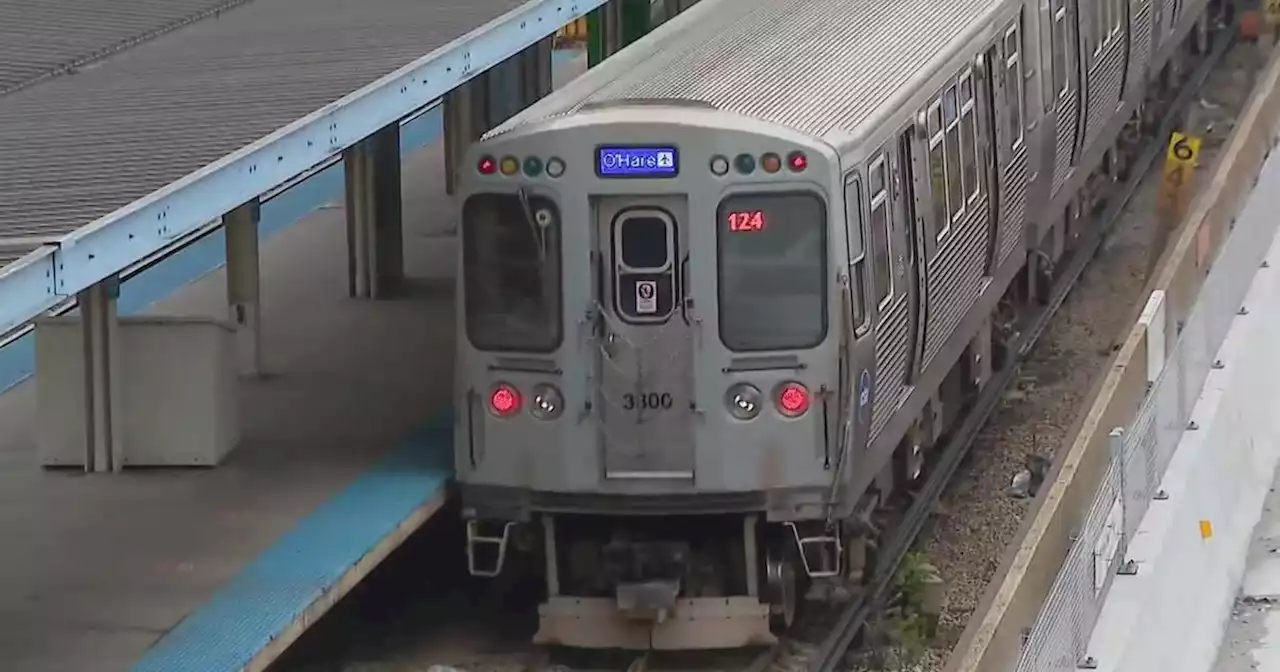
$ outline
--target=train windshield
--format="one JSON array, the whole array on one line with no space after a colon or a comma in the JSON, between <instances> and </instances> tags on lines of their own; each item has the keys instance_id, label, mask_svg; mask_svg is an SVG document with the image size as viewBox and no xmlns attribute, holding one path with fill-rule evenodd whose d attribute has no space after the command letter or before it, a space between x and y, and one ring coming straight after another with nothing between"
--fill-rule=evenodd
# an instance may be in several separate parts
<instances>
[{"instance_id":1,"label":"train windshield","mask_svg":"<svg viewBox=\"0 0 1280 672\"><path fill-rule=\"evenodd\" d=\"M813 347L822 342L827 332L826 269L826 215L824 202L813 193L775 193L733 194L722 201L718 210L718 259L720 332L722 341L730 350L747 351L801 349Z\"/></svg>"},{"instance_id":2,"label":"train windshield","mask_svg":"<svg viewBox=\"0 0 1280 672\"><path fill-rule=\"evenodd\" d=\"M517 194L478 194L469 198L463 208L462 236L466 331L471 344L482 350L537 352L550 352L558 347L562 338L560 288L560 217L556 205L550 199L521 192Z\"/></svg>"}]
</instances>

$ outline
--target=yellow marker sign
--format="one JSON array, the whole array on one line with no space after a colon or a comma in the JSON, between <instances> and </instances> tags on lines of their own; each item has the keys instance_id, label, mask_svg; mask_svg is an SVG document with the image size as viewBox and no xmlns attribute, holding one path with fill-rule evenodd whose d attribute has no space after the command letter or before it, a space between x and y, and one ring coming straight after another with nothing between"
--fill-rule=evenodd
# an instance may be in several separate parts
<instances>
[{"instance_id":1,"label":"yellow marker sign","mask_svg":"<svg viewBox=\"0 0 1280 672\"><path fill-rule=\"evenodd\" d=\"M1280 0L1264 0L1264 8L1267 22L1273 25L1280 24Z\"/></svg>"},{"instance_id":2,"label":"yellow marker sign","mask_svg":"<svg viewBox=\"0 0 1280 672\"><path fill-rule=\"evenodd\" d=\"M1197 165L1201 146L1201 138L1175 131L1171 136L1167 152L1159 198L1158 211L1161 216L1176 220L1182 216L1190 190L1194 169Z\"/></svg>"},{"instance_id":3,"label":"yellow marker sign","mask_svg":"<svg viewBox=\"0 0 1280 672\"><path fill-rule=\"evenodd\" d=\"M1208 520L1199 520L1199 529L1202 539L1207 540L1213 536L1212 523Z\"/></svg>"}]
</instances>

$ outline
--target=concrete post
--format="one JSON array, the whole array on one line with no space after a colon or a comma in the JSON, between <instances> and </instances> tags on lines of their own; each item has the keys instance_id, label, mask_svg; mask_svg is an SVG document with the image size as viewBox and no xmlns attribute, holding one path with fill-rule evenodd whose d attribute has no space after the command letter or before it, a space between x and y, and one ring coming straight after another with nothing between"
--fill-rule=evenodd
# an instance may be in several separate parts
<instances>
[{"instance_id":1,"label":"concrete post","mask_svg":"<svg viewBox=\"0 0 1280 672\"><path fill-rule=\"evenodd\" d=\"M524 107L530 106L553 91L552 66L552 57L554 45L554 37L548 37L535 43L522 52L520 56L523 89L522 94Z\"/></svg>"},{"instance_id":2,"label":"concrete post","mask_svg":"<svg viewBox=\"0 0 1280 672\"><path fill-rule=\"evenodd\" d=\"M348 245L349 295L358 298L383 299L393 293L402 282L404 274L399 124L395 123L382 129L344 152L346 215Z\"/></svg>"},{"instance_id":3,"label":"concrete post","mask_svg":"<svg viewBox=\"0 0 1280 672\"><path fill-rule=\"evenodd\" d=\"M550 93L552 89L552 71L551 60L554 38L548 37L535 43L487 71L486 93L488 97L484 130L498 126Z\"/></svg>"},{"instance_id":4,"label":"concrete post","mask_svg":"<svg viewBox=\"0 0 1280 672\"><path fill-rule=\"evenodd\" d=\"M491 67L484 78L487 103L485 107L485 128L492 128L515 115L525 107L523 73L525 50Z\"/></svg>"},{"instance_id":5,"label":"concrete post","mask_svg":"<svg viewBox=\"0 0 1280 672\"><path fill-rule=\"evenodd\" d=\"M650 22L652 9L649 0L612 0L588 14L588 66L592 67L648 33L650 29Z\"/></svg>"},{"instance_id":6,"label":"concrete post","mask_svg":"<svg viewBox=\"0 0 1280 672\"><path fill-rule=\"evenodd\" d=\"M487 89L488 74L481 74L445 95L443 106L446 176L446 194L454 195L459 171L466 168L461 163L469 146L485 132L485 122L488 118Z\"/></svg>"},{"instance_id":7,"label":"concrete post","mask_svg":"<svg viewBox=\"0 0 1280 672\"><path fill-rule=\"evenodd\" d=\"M76 296L81 318L82 340L84 351L86 446L84 468L86 472L120 471L123 467L123 426L120 399L120 351L116 300L119 294L119 281L115 275L88 288Z\"/></svg>"},{"instance_id":8,"label":"concrete post","mask_svg":"<svg viewBox=\"0 0 1280 672\"><path fill-rule=\"evenodd\" d=\"M261 352L260 250L259 242L260 202L255 198L223 216L225 233L227 297L231 321L236 325L236 351L240 375L257 376L262 375Z\"/></svg>"}]
</instances>

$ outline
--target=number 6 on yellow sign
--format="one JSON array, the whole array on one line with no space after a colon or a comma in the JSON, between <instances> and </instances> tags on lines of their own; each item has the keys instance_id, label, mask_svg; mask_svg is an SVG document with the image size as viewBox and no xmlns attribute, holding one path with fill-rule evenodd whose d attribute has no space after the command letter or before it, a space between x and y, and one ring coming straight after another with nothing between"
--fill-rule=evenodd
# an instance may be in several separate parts
<instances>
[{"instance_id":1,"label":"number 6 on yellow sign","mask_svg":"<svg viewBox=\"0 0 1280 672\"><path fill-rule=\"evenodd\" d=\"M1179 132L1172 132L1167 153L1166 164L1182 164L1187 167L1193 167L1197 165L1201 142L1199 137ZM1270 2L1275 2L1280 6L1280 0L1266 0Z\"/></svg>"}]
</instances>

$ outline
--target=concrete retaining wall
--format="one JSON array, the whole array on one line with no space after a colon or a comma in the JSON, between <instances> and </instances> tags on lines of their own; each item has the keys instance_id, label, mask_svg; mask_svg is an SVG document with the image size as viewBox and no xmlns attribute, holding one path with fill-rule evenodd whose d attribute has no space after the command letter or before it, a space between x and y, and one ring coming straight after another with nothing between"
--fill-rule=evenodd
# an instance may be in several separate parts
<instances>
[{"instance_id":1,"label":"concrete retaining wall","mask_svg":"<svg viewBox=\"0 0 1280 672\"><path fill-rule=\"evenodd\" d=\"M1136 319L1070 438L1059 452L1052 479L1028 512L1017 542L1012 544L945 669L949 672L1001 672L1011 669L1019 656L1023 631L1031 626L1070 547L1072 531L1078 530L1094 498L1109 458L1109 431L1128 424L1143 401L1148 381L1147 327ZM1147 290L1164 292L1165 334L1174 334L1189 315L1211 263L1249 195L1280 127L1280 61L1274 53L1265 69L1258 76L1252 96L1243 111L1208 184L1197 197L1162 258Z\"/></svg>"},{"instance_id":2,"label":"concrete retaining wall","mask_svg":"<svg viewBox=\"0 0 1280 672\"><path fill-rule=\"evenodd\" d=\"M1185 433L1160 485L1169 498L1153 501L1129 547L1128 557L1138 566L1137 574L1115 578L1087 648L1098 669L1113 672L1192 672L1210 670L1244 572L1247 551L1280 455L1280 414L1275 412L1280 394L1280 361L1274 344L1280 343L1280 244L1273 244L1267 256L1270 267L1260 269L1244 302L1250 313L1236 318L1217 356L1225 368L1211 371L1192 415L1199 429ZM1242 217L1269 218L1280 206L1280 192L1258 192ZM1266 165L1268 185L1280 180L1280 157L1276 155Z\"/></svg>"}]
</instances>

